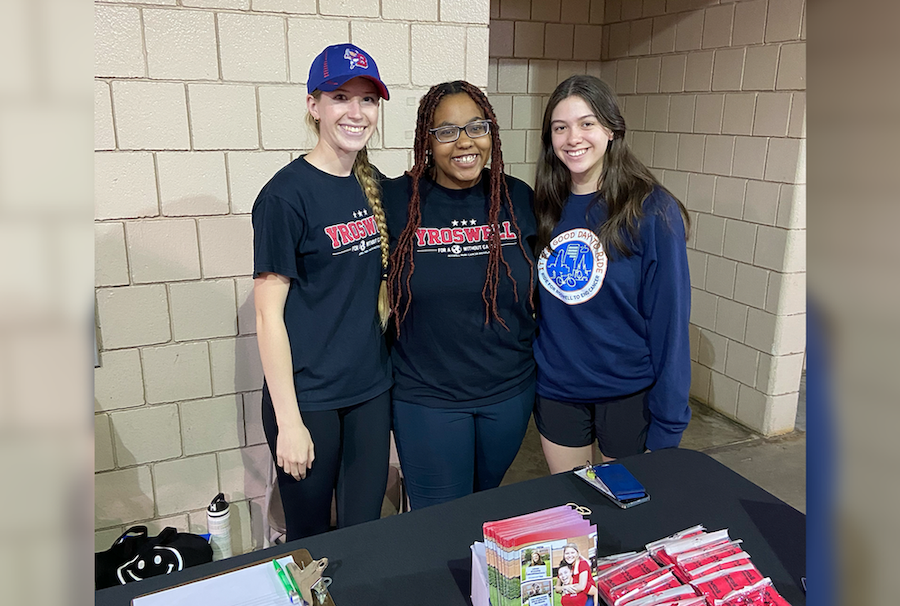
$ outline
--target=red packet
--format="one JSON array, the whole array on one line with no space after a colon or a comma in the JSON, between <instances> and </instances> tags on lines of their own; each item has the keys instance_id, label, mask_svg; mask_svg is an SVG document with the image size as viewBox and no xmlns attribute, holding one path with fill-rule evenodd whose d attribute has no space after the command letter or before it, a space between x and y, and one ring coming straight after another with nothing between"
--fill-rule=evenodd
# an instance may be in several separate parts
<instances>
[{"instance_id":1,"label":"red packet","mask_svg":"<svg viewBox=\"0 0 900 606\"><path fill-rule=\"evenodd\" d=\"M625 560L638 555L638 552L633 551L624 553L610 555L597 559L596 571L598 574L615 566Z\"/></svg>"},{"instance_id":2,"label":"red packet","mask_svg":"<svg viewBox=\"0 0 900 606\"><path fill-rule=\"evenodd\" d=\"M688 585L682 585L633 600L627 603L627 606L708 606L704 596L698 596L695 590Z\"/></svg>"},{"instance_id":3,"label":"red packet","mask_svg":"<svg viewBox=\"0 0 900 606\"><path fill-rule=\"evenodd\" d=\"M706 565L684 573L688 578L688 582L702 577L718 571L750 564L750 556L742 551L728 556L720 560L712 562Z\"/></svg>"},{"instance_id":4,"label":"red packet","mask_svg":"<svg viewBox=\"0 0 900 606\"><path fill-rule=\"evenodd\" d=\"M645 576L615 588L611 592L614 601L614 606L621 606L632 603L634 600L667 590L683 586L669 569L661 574L656 574L660 571L655 571ZM631 586L626 591L625 585ZM656 575L652 578L646 579L652 575Z\"/></svg>"},{"instance_id":5,"label":"red packet","mask_svg":"<svg viewBox=\"0 0 900 606\"><path fill-rule=\"evenodd\" d=\"M631 558L627 559L598 575L596 582L598 590L608 603L613 602L609 594L611 589L627 581L635 579L661 568L647 552L641 552Z\"/></svg>"},{"instance_id":6,"label":"red packet","mask_svg":"<svg viewBox=\"0 0 900 606\"><path fill-rule=\"evenodd\" d=\"M707 601L711 603L716 599L721 599L733 591L756 583L764 578L752 563L718 572L693 580L690 583L695 589L707 597Z\"/></svg>"},{"instance_id":7,"label":"red packet","mask_svg":"<svg viewBox=\"0 0 900 606\"><path fill-rule=\"evenodd\" d=\"M674 564L678 555L683 553L707 548L716 545L729 542L728 529L723 529L710 533L704 533L688 537L668 543L660 550L654 556L657 561L666 564Z\"/></svg>"},{"instance_id":8,"label":"red packet","mask_svg":"<svg viewBox=\"0 0 900 606\"><path fill-rule=\"evenodd\" d=\"M704 533L706 529L703 525L698 525L678 532L665 538L650 542L645 545L645 549L653 556L667 544L676 541L692 536L698 535Z\"/></svg>"},{"instance_id":9,"label":"red packet","mask_svg":"<svg viewBox=\"0 0 900 606\"><path fill-rule=\"evenodd\" d=\"M771 582L770 578L767 577L752 585L731 592L722 599L718 599L714 600L714 606L791 606L775 589Z\"/></svg>"}]
</instances>

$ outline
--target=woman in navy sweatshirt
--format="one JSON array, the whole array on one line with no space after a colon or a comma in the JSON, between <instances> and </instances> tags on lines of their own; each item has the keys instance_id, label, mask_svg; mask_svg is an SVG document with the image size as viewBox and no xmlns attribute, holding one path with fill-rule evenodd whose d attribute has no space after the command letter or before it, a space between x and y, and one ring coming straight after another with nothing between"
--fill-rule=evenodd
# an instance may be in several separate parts
<instances>
[{"instance_id":1,"label":"woman in navy sweatshirt","mask_svg":"<svg viewBox=\"0 0 900 606\"><path fill-rule=\"evenodd\" d=\"M551 96L543 118L541 155L538 160L535 201L540 309L538 335L534 346L537 371L535 418L551 473L566 471L591 459L593 441L597 439L604 461L678 445L689 420L690 353L689 340L690 286L686 250L687 210L632 153L624 141L626 127L612 89L597 77L576 75L559 84Z\"/></svg>"}]
</instances>

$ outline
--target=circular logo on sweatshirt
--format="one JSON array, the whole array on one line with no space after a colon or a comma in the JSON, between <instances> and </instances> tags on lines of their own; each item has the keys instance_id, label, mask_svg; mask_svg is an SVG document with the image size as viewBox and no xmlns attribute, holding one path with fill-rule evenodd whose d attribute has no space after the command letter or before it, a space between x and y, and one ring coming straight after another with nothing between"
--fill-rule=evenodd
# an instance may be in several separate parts
<instances>
[{"instance_id":1,"label":"circular logo on sweatshirt","mask_svg":"<svg viewBox=\"0 0 900 606\"><path fill-rule=\"evenodd\" d=\"M538 261L538 273L541 284L550 293L567 304L572 305L580 304L593 298L601 288L607 269L607 256L597 236L590 229L580 228L563 232L551 240L550 246L543 251Z\"/></svg>"}]
</instances>

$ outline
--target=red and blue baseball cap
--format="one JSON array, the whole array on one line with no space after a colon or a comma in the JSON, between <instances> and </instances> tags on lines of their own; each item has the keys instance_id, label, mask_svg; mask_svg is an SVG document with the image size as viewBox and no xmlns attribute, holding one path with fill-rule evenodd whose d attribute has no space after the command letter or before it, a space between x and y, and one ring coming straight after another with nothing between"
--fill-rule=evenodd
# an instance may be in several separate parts
<instances>
[{"instance_id":1,"label":"red and blue baseball cap","mask_svg":"<svg viewBox=\"0 0 900 606\"><path fill-rule=\"evenodd\" d=\"M361 77L371 80L376 86L382 99L389 100L389 93L385 84L381 81L376 63L370 55L353 44L345 43L327 47L315 58L310 68L307 85L309 94L316 90L333 91L352 78Z\"/></svg>"}]
</instances>

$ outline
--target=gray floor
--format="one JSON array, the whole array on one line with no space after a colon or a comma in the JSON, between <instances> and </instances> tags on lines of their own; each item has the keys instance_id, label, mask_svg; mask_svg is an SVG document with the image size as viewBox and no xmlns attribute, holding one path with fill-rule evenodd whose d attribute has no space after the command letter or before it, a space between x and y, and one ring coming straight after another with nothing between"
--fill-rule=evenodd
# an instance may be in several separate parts
<instances>
[{"instance_id":1,"label":"gray floor","mask_svg":"<svg viewBox=\"0 0 900 606\"><path fill-rule=\"evenodd\" d=\"M794 432L774 438L766 438L758 435L700 403L691 401L693 416L681 442L681 447L704 452L802 512L806 512L806 423L805 372L801 380L797 419ZM548 475L549 471L541 449L539 435L532 419L519 453L504 478L503 485ZM396 513L396 506L386 499L382 516ZM599 453L595 453L595 461L600 461Z\"/></svg>"}]
</instances>

